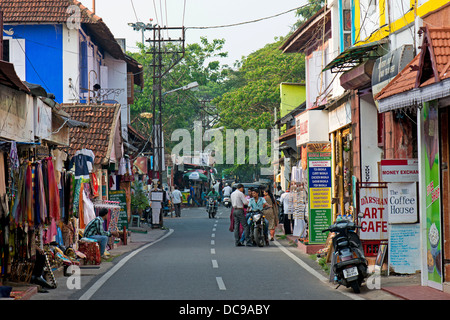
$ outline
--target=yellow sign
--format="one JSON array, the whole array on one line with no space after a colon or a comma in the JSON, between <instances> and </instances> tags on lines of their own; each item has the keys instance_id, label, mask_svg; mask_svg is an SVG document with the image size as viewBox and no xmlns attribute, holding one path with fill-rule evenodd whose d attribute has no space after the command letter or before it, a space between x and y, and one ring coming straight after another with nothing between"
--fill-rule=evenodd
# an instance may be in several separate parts
<instances>
[{"instance_id":1,"label":"yellow sign","mask_svg":"<svg viewBox=\"0 0 450 320\"><path fill-rule=\"evenodd\" d=\"M310 208L313 209L330 209L331 207L331 188L310 188Z\"/></svg>"}]
</instances>

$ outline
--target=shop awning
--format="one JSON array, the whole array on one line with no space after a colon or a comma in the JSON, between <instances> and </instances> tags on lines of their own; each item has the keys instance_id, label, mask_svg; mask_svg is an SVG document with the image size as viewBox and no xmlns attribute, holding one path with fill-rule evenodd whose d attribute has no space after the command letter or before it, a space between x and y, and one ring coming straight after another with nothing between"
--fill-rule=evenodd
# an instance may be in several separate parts
<instances>
[{"instance_id":1,"label":"shop awning","mask_svg":"<svg viewBox=\"0 0 450 320\"><path fill-rule=\"evenodd\" d=\"M450 28L430 28L426 27L421 29L423 33L423 41L420 53L373 98L378 101L379 107L379 113L406 107L417 106L425 102L450 96Z\"/></svg>"},{"instance_id":2,"label":"shop awning","mask_svg":"<svg viewBox=\"0 0 450 320\"><path fill-rule=\"evenodd\" d=\"M350 47L341 53L333 60L322 70L323 72L329 70L333 73L342 72L347 71L355 67L367 59L372 57L377 58L381 56L386 52L379 54L377 52L380 46L387 43L389 39L381 39L381 40L373 42L366 44L355 46Z\"/></svg>"}]
</instances>

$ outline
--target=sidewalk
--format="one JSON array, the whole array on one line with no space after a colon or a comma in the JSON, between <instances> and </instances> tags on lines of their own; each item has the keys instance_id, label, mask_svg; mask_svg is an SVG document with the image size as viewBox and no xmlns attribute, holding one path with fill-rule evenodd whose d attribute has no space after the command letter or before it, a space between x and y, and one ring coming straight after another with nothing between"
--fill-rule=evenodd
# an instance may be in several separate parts
<instances>
[{"instance_id":1,"label":"sidewalk","mask_svg":"<svg viewBox=\"0 0 450 320\"><path fill-rule=\"evenodd\" d=\"M367 289L367 282L362 289L361 298L369 300L450 300L450 293L442 291L429 287L421 285L421 273L410 275L399 275L381 276L380 283L380 290L371 290ZM296 246L305 257L305 261L310 254L310 253L298 244L295 244L296 237L288 235L286 240L290 242L290 246ZM327 278L329 276L324 271L320 269ZM277 230L281 236L283 230Z\"/></svg>"},{"instance_id":2,"label":"sidewalk","mask_svg":"<svg viewBox=\"0 0 450 320\"><path fill-rule=\"evenodd\" d=\"M80 265L82 277L81 278L82 286L98 275L107 272L114 264L115 258L127 253L133 251L146 244L155 241L168 232L169 230L157 228L153 229L149 226L145 224L138 228L130 228L130 234L127 245L120 245L113 249L109 250L110 256L107 260L103 259L100 265ZM8 282L3 285L13 287L11 296L15 295L15 299L11 298L0 298L0 300L64 300L75 292L67 288L66 282L68 278L63 273L63 267L54 272L58 287L54 289L46 289L47 292L42 293L38 292L39 286L32 284L20 284Z\"/></svg>"}]
</instances>

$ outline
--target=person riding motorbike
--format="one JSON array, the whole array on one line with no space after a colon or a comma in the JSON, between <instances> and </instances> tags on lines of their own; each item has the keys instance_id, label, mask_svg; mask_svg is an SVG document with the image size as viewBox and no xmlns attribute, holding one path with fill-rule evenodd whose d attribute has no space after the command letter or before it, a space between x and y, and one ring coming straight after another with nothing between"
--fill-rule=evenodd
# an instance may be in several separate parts
<instances>
[{"instance_id":1,"label":"person riding motorbike","mask_svg":"<svg viewBox=\"0 0 450 320\"><path fill-rule=\"evenodd\" d=\"M257 189L251 189L250 188L249 193L252 197L249 201L247 215L248 225L251 225L251 219L252 211L259 211L263 212L264 209L269 208L269 206L265 200L264 197L260 197L259 190ZM264 227L264 236L266 240L266 245L270 245L268 240L269 238L268 234L269 234L268 228L269 224L268 219L264 218L265 222Z\"/></svg>"},{"instance_id":2,"label":"person riding motorbike","mask_svg":"<svg viewBox=\"0 0 450 320\"><path fill-rule=\"evenodd\" d=\"M218 204L221 198L220 194L214 189L216 188L211 188L209 193L208 193L206 197L207 199L212 198L216 201L215 204L215 210L217 210Z\"/></svg>"}]
</instances>

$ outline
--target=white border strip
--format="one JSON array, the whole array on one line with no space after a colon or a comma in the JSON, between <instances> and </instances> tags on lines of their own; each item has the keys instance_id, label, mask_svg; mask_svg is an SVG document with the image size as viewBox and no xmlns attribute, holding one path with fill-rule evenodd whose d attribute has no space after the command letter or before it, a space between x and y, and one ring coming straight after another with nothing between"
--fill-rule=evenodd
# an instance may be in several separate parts
<instances>
[{"instance_id":1,"label":"white border strip","mask_svg":"<svg viewBox=\"0 0 450 320\"><path fill-rule=\"evenodd\" d=\"M278 242L278 241L274 240L275 245L282 251L292 259L299 265L319 280L325 283L328 283L328 279L324 276L312 268L292 253ZM365 300L364 298L360 297L355 294L339 291L339 292L348 297L349 297L354 300Z\"/></svg>"},{"instance_id":2,"label":"white border strip","mask_svg":"<svg viewBox=\"0 0 450 320\"><path fill-rule=\"evenodd\" d=\"M162 237L156 240L133 251L124 258L107 272L84 293L78 300L89 300L104 283L111 277L129 260L133 257L140 252L166 238L171 235L175 231L172 229L170 229L169 232Z\"/></svg>"}]
</instances>

